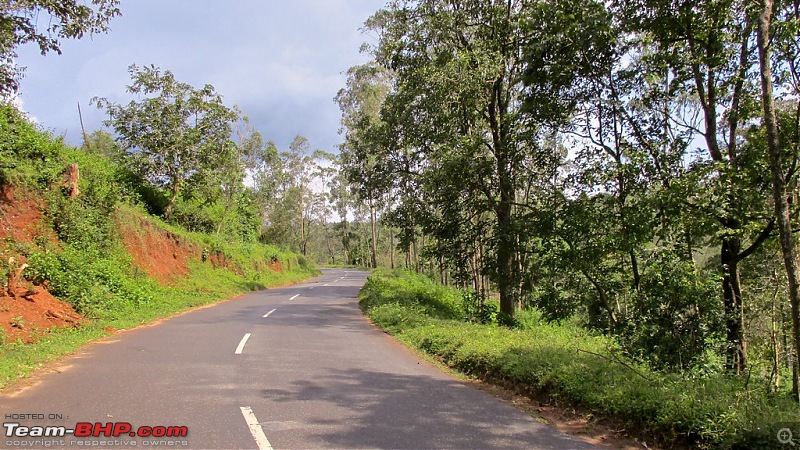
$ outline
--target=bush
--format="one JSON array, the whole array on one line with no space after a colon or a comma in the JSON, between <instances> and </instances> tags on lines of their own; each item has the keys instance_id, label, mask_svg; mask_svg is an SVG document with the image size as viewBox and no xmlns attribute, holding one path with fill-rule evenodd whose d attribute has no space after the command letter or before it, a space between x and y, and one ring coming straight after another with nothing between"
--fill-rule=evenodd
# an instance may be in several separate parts
<instances>
[{"instance_id":1,"label":"bush","mask_svg":"<svg viewBox=\"0 0 800 450\"><path fill-rule=\"evenodd\" d=\"M461 301L465 320L485 324L492 323L496 321L498 310L497 304L492 302L488 302L477 292L472 290L462 292Z\"/></svg>"},{"instance_id":2,"label":"bush","mask_svg":"<svg viewBox=\"0 0 800 450\"><path fill-rule=\"evenodd\" d=\"M118 253L93 251L67 244L61 252L43 251L34 253L30 256L29 261L35 282L40 284L47 281L53 294L70 303L82 314L96 318L106 316L114 311L118 306L129 307L141 307L151 302L155 295L156 285L152 280L134 276L131 272L131 262Z\"/></svg>"},{"instance_id":3,"label":"bush","mask_svg":"<svg viewBox=\"0 0 800 450\"><path fill-rule=\"evenodd\" d=\"M385 303L397 302L404 305L418 308L429 316L442 319L459 319L463 317L463 308L459 292L447 289L433 282L425 276L411 272L399 272L378 271L379 276L370 277L362 290L361 301L362 307L368 309L373 306Z\"/></svg>"},{"instance_id":4,"label":"bush","mask_svg":"<svg viewBox=\"0 0 800 450\"><path fill-rule=\"evenodd\" d=\"M57 178L59 169L55 163L59 150L63 145L41 131L13 106L5 103L0 103L0 184L12 183L28 187L45 186Z\"/></svg>"},{"instance_id":5,"label":"bush","mask_svg":"<svg viewBox=\"0 0 800 450\"><path fill-rule=\"evenodd\" d=\"M718 282L702 275L691 264L680 260L677 255L668 252L655 255L659 259L642 273L641 292L638 296L639 311L624 320L619 337L621 345L630 356L647 362L658 370L688 370L703 362L703 358L712 342L723 339L724 322L718 295Z\"/></svg>"}]
</instances>

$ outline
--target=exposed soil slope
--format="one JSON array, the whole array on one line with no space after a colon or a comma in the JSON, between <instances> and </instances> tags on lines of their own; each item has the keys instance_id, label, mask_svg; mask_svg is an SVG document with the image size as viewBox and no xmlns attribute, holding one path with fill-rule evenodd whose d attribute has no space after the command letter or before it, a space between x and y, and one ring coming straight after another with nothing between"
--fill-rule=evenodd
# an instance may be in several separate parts
<instances>
[{"instance_id":1,"label":"exposed soil slope","mask_svg":"<svg viewBox=\"0 0 800 450\"><path fill-rule=\"evenodd\" d=\"M234 260L223 252L219 251L210 251L169 231L158 227L146 220L124 213L119 213L116 219L117 226L124 246L133 259L134 265L140 270L163 285L168 285L188 276L190 271L188 264L190 260L207 261L215 268L224 268L242 277L244 272Z\"/></svg>"},{"instance_id":2,"label":"exposed soil slope","mask_svg":"<svg viewBox=\"0 0 800 450\"><path fill-rule=\"evenodd\" d=\"M51 295L44 286L34 286L22 278L16 288L9 292L4 279L0 291L0 338L6 342L18 340L30 343L53 327L79 327L82 319L68 303L60 301ZM57 243L57 238L48 226L42 213L43 207L42 201L27 193L16 192L12 186L4 185L0 190L0 263L8 270L9 258L14 258L14 266L18 267L25 263L25 258L16 251L16 245L31 244L42 239L46 242Z\"/></svg>"},{"instance_id":3,"label":"exposed soil slope","mask_svg":"<svg viewBox=\"0 0 800 450\"><path fill-rule=\"evenodd\" d=\"M79 327L83 318L67 303L57 299L41 286L32 286L29 292L28 287L16 289L14 298L7 295L0 297L0 324L6 342L14 341L18 339L28 343L32 342L52 328L67 327Z\"/></svg>"},{"instance_id":4,"label":"exposed soil slope","mask_svg":"<svg viewBox=\"0 0 800 450\"><path fill-rule=\"evenodd\" d=\"M188 276L189 272L188 262L191 258L200 259L203 251L198 245L183 240L178 236L168 231L158 228L147 221L126 215L119 215L116 221L123 244L132 257L136 267L162 284L168 284L178 279Z\"/></svg>"}]
</instances>

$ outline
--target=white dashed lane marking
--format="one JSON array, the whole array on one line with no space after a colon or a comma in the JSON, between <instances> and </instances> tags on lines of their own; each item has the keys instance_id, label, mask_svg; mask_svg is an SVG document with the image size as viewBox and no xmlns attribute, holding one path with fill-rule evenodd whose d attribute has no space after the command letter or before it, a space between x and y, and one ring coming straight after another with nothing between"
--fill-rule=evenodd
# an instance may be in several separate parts
<instances>
[{"instance_id":1,"label":"white dashed lane marking","mask_svg":"<svg viewBox=\"0 0 800 450\"><path fill-rule=\"evenodd\" d=\"M273 448L270 443L251 408L248 406L240 408L243 416L254 439L259 450L272 450Z\"/></svg>"},{"instance_id":2,"label":"white dashed lane marking","mask_svg":"<svg viewBox=\"0 0 800 450\"><path fill-rule=\"evenodd\" d=\"M246 333L239 343L235 351L235 354L241 354L247 342L251 335L251 333Z\"/></svg>"}]
</instances>

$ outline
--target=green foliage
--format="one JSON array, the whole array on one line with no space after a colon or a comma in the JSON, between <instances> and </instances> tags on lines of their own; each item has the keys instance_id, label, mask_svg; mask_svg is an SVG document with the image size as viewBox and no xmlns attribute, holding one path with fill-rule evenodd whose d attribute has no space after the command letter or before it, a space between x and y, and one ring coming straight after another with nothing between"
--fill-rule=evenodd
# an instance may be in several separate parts
<instances>
[{"instance_id":1,"label":"green foliage","mask_svg":"<svg viewBox=\"0 0 800 450\"><path fill-rule=\"evenodd\" d=\"M165 209L165 216L168 220L174 203L184 186L196 173L209 174L235 164L228 164L229 159L235 159L235 145L230 139L232 124L239 115L224 105L220 96L211 85L196 89L185 83L179 82L169 70L164 71L154 66L139 67L131 64L129 71L133 82L127 89L131 94L144 96L140 101L132 101L123 106L101 98L92 99L98 107L105 108L109 117L106 123L114 128L127 148L139 150L128 154L141 174L156 185L161 184L170 191L170 199Z\"/></svg>"},{"instance_id":2,"label":"green foliage","mask_svg":"<svg viewBox=\"0 0 800 450\"><path fill-rule=\"evenodd\" d=\"M780 391L782 375L800 372L791 328L799 322L787 306L786 279L763 253L775 242L776 226L785 238L797 225L796 201L778 221L768 187L785 179L792 191L800 147L797 98L800 61L796 5L786 2L764 3L760 21L758 6L734 1L676 5L658 0L510 2L422 0L390 3L365 23L379 38L374 46L367 45L373 60L348 70L346 85L338 94L344 137L339 178L331 188L337 200L355 192L362 202L359 208L389 227L400 251L407 252L406 265L487 295L499 294L502 311L493 321L519 326L513 319L519 305L537 307L548 321L569 322L577 316L586 327L619 338L625 353L662 371L702 370L747 373L748 358L754 357L752 371ZM338 229L350 262L377 261L375 233L350 234L346 223ZM775 83L778 125L768 140L767 89L761 94L758 81ZM475 300L466 297L466 315L478 322L490 322ZM770 73L759 74L760 61L771 61ZM766 261L768 272L747 259ZM768 164L766 148L771 146L774 164Z\"/></svg>"},{"instance_id":3,"label":"green foliage","mask_svg":"<svg viewBox=\"0 0 800 450\"><path fill-rule=\"evenodd\" d=\"M667 252L654 255L655 260L642 275L641 286L638 302L639 310L625 318L625 329L620 334L622 345L630 355L647 361L656 368L686 370L699 363L710 348L710 343L722 340L724 327L722 313L717 294L717 280L702 276L692 264L681 261L674 253Z\"/></svg>"},{"instance_id":4,"label":"green foliage","mask_svg":"<svg viewBox=\"0 0 800 450\"><path fill-rule=\"evenodd\" d=\"M412 304L424 311L426 315L440 319L459 319L463 317L463 309L459 293L437 284L424 276L410 272L397 271L391 272L380 270L376 272L377 276L370 277L362 290L359 302L366 311L375 305L396 302L403 305Z\"/></svg>"},{"instance_id":5,"label":"green foliage","mask_svg":"<svg viewBox=\"0 0 800 450\"><path fill-rule=\"evenodd\" d=\"M556 279L551 283L545 283L538 288L533 294L532 304L537 307L548 321L553 321L557 322L571 317L578 311L581 303L581 297L558 285Z\"/></svg>"},{"instance_id":6,"label":"green foliage","mask_svg":"<svg viewBox=\"0 0 800 450\"><path fill-rule=\"evenodd\" d=\"M478 292L472 291L463 291L461 300L464 316L467 321L472 321L483 324L488 324L493 322L497 319L498 306L494 303L486 301Z\"/></svg>"},{"instance_id":7,"label":"green foliage","mask_svg":"<svg viewBox=\"0 0 800 450\"><path fill-rule=\"evenodd\" d=\"M546 394L558 402L584 407L597 417L611 417L622 422L625 429L640 430L648 441L654 438L666 443L685 442L700 448L730 449L739 448L774 448L777 444L774 439L777 422L800 422L800 409L790 400L770 395L758 387L745 386L745 380L714 374L703 377L688 377L651 371L647 366L619 355L613 349L617 346L611 338L592 335L575 323L549 324L538 311L524 311L517 315L518 326L513 329L463 321L459 313L448 315L432 305L451 305L461 298L458 291L435 285L421 276L403 272L378 272L371 276L360 295L360 306L374 322L407 343L427 352L451 367L480 378L512 385L525 392ZM671 271L681 271L673 262Z\"/></svg>"},{"instance_id":8,"label":"green foliage","mask_svg":"<svg viewBox=\"0 0 800 450\"><path fill-rule=\"evenodd\" d=\"M153 280L134 275L130 259L123 254L124 250L118 248L110 254L97 248L89 249L80 246L66 245L61 252L48 251L33 253L29 259L34 281L39 284L48 281L54 295L72 304L80 313L93 318L106 318L127 309L144 307L154 299L156 294L156 285Z\"/></svg>"},{"instance_id":9,"label":"green foliage","mask_svg":"<svg viewBox=\"0 0 800 450\"><path fill-rule=\"evenodd\" d=\"M57 179L58 173L54 164L62 144L42 132L12 105L4 103L0 105L0 184L11 183L30 187L44 185Z\"/></svg>"}]
</instances>

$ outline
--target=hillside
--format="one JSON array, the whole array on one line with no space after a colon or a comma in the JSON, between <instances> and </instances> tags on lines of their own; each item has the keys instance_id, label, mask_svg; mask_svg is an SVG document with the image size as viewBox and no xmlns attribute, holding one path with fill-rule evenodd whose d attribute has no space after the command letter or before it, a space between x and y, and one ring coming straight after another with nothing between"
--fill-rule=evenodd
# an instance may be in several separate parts
<instances>
[{"instance_id":1,"label":"hillside","mask_svg":"<svg viewBox=\"0 0 800 450\"><path fill-rule=\"evenodd\" d=\"M10 279L7 275L0 297L0 332L5 342L21 341L31 343L37 335L59 327L79 327L83 318L67 303L59 300L52 296L44 286L36 286L23 278L17 286L9 287ZM12 269L20 267L28 261L26 257L13 250L15 245L25 244L29 245L42 238L52 242L56 242L55 234L46 225L40 203L28 196L19 197L13 186L4 184L0 201L0 253L9 273L13 277ZM8 262L11 257L14 261Z\"/></svg>"},{"instance_id":2,"label":"hillside","mask_svg":"<svg viewBox=\"0 0 800 450\"><path fill-rule=\"evenodd\" d=\"M159 192L109 155L71 147L38 128L12 107L0 107L0 264L3 283L0 298L0 388L46 361L79 347L83 342L201 305L228 298L250 291L295 282L319 273L300 255L236 235L190 231L175 223L170 224L147 212Z\"/></svg>"}]
</instances>

